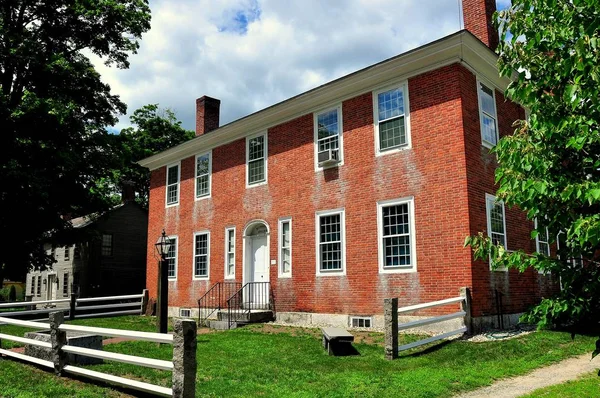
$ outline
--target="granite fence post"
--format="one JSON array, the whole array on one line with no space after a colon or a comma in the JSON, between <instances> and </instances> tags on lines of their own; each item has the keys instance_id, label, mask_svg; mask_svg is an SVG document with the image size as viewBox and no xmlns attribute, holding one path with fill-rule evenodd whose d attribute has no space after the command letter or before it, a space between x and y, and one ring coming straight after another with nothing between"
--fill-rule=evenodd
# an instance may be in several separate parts
<instances>
[{"instance_id":1,"label":"granite fence post","mask_svg":"<svg viewBox=\"0 0 600 398\"><path fill-rule=\"evenodd\" d=\"M195 397L195 386L197 366L196 359L197 335L197 326L194 320L178 318L174 320L173 353L173 363L174 367L173 371L172 382L173 398L191 398Z\"/></svg>"},{"instance_id":2,"label":"granite fence post","mask_svg":"<svg viewBox=\"0 0 600 398\"><path fill-rule=\"evenodd\" d=\"M461 287L460 290L460 295L465 298L461 303L461 308L466 314L464 318L464 324L467 329L466 334L471 335L473 334L473 326L471 310L471 293L469 287Z\"/></svg>"},{"instance_id":3,"label":"granite fence post","mask_svg":"<svg viewBox=\"0 0 600 398\"><path fill-rule=\"evenodd\" d=\"M148 289L143 289L143 293L141 304L141 315L145 315L147 313L147 309L149 300L149 293Z\"/></svg>"},{"instance_id":4,"label":"granite fence post","mask_svg":"<svg viewBox=\"0 0 600 398\"><path fill-rule=\"evenodd\" d=\"M70 300L69 319L69 320L73 320L75 319L76 305L77 296L75 293L71 293Z\"/></svg>"},{"instance_id":5,"label":"granite fence post","mask_svg":"<svg viewBox=\"0 0 600 398\"><path fill-rule=\"evenodd\" d=\"M50 313L49 317L50 325L51 349L51 355L54 366L55 374L59 376L62 376L62 371L66 363L67 354L62 349L63 346L67 344L66 332L62 330L59 330L59 326L64 323L64 313L60 311Z\"/></svg>"},{"instance_id":6,"label":"granite fence post","mask_svg":"<svg viewBox=\"0 0 600 398\"><path fill-rule=\"evenodd\" d=\"M392 360L398 357L398 298L390 298L384 300L384 317L385 339L384 347L385 351L385 358L388 360Z\"/></svg>"}]
</instances>

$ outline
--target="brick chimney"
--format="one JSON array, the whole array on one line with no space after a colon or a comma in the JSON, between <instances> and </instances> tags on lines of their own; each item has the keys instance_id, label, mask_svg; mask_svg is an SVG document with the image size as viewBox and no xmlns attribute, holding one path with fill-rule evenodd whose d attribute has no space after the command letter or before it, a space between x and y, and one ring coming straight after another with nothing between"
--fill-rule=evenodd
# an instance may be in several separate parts
<instances>
[{"instance_id":1,"label":"brick chimney","mask_svg":"<svg viewBox=\"0 0 600 398\"><path fill-rule=\"evenodd\" d=\"M135 189L134 185L132 181L122 181L121 184L121 202L124 204L135 201Z\"/></svg>"},{"instance_id":2,"label":"brick chimney","mask_svg":"<svg viewBox=\"0 0 600 398\"><path fill-rule=\"evenodd\" d=\"M462 8L464 24L464 28L473 34L491 49L495 50L499 43L499 35L497 30L493 27L492 20L493 13L496 11L496 0L462 0Z\"/></svg>"},{"instance_id":3,"label":"brick chimney","mask_svg":"<svg viewBox=\"0 0 600 398\"><path fill-rule=\"evenodd\" d=\"M196 136L200 136L218 128L219 126L220 104L220 100L206 96L196 99Z\"/></svg>"}]
</instances>

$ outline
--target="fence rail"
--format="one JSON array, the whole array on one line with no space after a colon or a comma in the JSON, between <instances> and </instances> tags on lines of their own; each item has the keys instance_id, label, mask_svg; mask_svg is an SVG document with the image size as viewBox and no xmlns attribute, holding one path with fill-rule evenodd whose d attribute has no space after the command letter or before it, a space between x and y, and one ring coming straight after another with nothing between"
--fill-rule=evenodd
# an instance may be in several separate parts
<instances>
[{"instance_id":1,"label":"fence rail","mask_svg":"<svg viewBox=\"0 0 600 398\"><path fill-rule=\"evenodd\" d=\"M41 323L0 317L0 323L27 327L37 329L51 329L51 343L5 334L0 334L0 338L21 343L34 345L51 350L53 361L46 360L18 353L0 348L0 354L53 369L59 375L66 373L89 378L148 393L162 396L184 398L195 396L197 327L195 321L187 319L176 319L174 323L174 335L166 334L64 324L64 312L56 311L50 314L49 323ZM121 337L139 341L146 341L173 345L173 361L168 361L67 345L66 333L70 331L114 337ZM104 373L66 363L68 353L124 363L167 371L171 371L173 375L173 388L168 388Z\"/></svg>"},{"instance_id":2,"label":"fence rail","mask_svg":"<svg viewBox=\"0 0 600 398\"><path fill-rule=\"evenodd\" d=\"M393 359L397 358L399 352L451 337L460 334L467 333L471 333L471 312L470 308L471 304L470 293L468 288L460 288L460 296L456 297L398 308L398 298L384 300L385 345L385 355L386 359ZM398 331L412 329L418 327L430 325L460 318L464 318L464 326L454 330L400 346L398 346ZM398 323L398 314L401 314L414 311L448 305L460 302L461 306L461 310L457 312L413 321L404 323Z\"/></svg>"}]
</instances>

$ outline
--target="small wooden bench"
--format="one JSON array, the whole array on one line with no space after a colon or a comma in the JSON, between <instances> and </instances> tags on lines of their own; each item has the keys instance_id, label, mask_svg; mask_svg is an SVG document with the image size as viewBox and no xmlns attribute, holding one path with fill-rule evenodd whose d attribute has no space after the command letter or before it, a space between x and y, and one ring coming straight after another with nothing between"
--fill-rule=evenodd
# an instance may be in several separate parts
<instances>
[{"instance_id":1,"label":"small wooden bench","mask_svg":"<svg viewBox=\"0 0 600 398\"><path fill-rule=\"evenodd\" d=\"M323 338L323 347L327 350L329 355L333 355L334 348L342 344L351 344L354 340L354 336L346 330L342 328L326 327L322 328Z\"/></svg>"}]
</instances>

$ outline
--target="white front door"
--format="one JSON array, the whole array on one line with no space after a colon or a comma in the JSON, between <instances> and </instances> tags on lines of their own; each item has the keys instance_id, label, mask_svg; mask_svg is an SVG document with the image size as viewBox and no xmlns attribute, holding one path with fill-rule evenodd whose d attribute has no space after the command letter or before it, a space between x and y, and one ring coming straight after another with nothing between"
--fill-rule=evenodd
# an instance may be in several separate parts
<instances>
[{"instance_id":1,"label":"white front door","mask_svg":"<svg viewBox=\"0 0 600 398\"><path fill-rule=\"evenodd\" d=\"M56 285L55 287L56 275L48 275L47 284L47 300L56 300Z\"/></svg>"},{"instance_id":2,"label":"white front door","mask_svg":"<svg viewBox=\"0 0 600 398\"><path fill-rule=\"evenodd\" d=\"M265 309L269 302L269 284L259 282L269 282L269 254L268 250L266 228L257 228L256 234L250 236L250 259L249 282L258 282L249 285L246 295L250 304L250 309Z\"/></svg>"}]
</instances>

